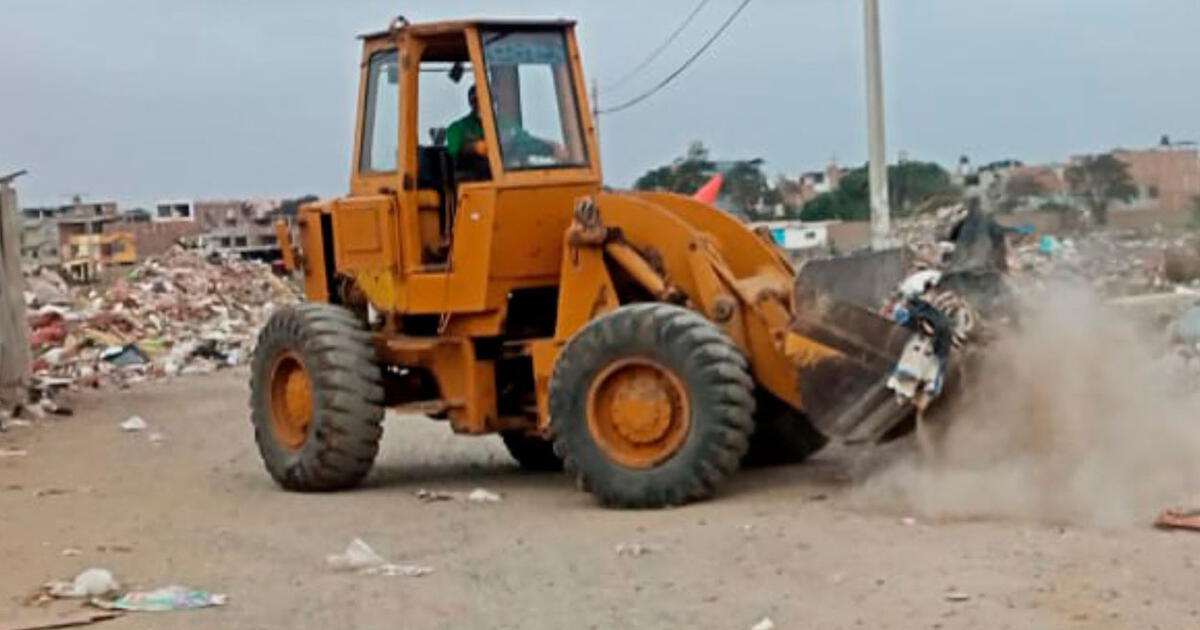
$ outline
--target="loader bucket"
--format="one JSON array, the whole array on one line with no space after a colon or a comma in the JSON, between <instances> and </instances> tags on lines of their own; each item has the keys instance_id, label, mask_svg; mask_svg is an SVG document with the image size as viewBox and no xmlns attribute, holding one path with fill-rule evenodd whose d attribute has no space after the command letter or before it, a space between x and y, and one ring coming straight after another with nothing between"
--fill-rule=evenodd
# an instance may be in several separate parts
<instances>
[{"instance_id":1,"label":"loader bucket","mask_svg":"<svg viewBox=\"0 0 1200 630\"><path fill-rule=\"evenodd\" d=\"M818 360L800 363L798 381L805 414L821 433L851 442L877 441L913 414L912 406L899 400L886 384L912 332L877 313L901 279L907 267L906 254L903 250L889 250L833 259L808 261L799 271L795 281L792 332L836 351Z\"/></svg>"}]
</instances>

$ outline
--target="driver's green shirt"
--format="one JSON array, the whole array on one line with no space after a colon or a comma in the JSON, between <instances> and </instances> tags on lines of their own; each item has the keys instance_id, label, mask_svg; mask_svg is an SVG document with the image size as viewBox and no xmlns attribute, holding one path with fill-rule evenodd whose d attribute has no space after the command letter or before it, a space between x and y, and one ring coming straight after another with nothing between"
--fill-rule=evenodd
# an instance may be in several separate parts
<instances>
[{"instance_id":1,"label":"driver's green shirt","mask_svg":"<svg viewBox=\"0 0 1200 630\"><path fill-rule=\"evenodd\" d=\"M476 113L472 112L453 122L448 128L446 138L447 150L452 158L459 158L464 148L476 142L485 139L480 118Z\"/></svg>"}]
</instances>

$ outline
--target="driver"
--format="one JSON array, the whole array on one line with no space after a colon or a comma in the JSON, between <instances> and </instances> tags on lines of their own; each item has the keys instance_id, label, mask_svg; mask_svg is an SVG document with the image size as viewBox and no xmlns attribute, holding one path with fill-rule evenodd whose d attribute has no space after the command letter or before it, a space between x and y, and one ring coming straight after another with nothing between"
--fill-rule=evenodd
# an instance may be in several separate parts
<instances>
[{"instance_id":1,"label":"driver","mask_svg":"<svg viewBox=\"0 0 1200 630\"><path fill-rule=\"evenodd\" d=\"M478 112L478 106L476 88L473 84L469 89L467 93L470 112L452 123L448 128L446 136L447 148L450 155L457 163L466 155L480 157L486 156L486 150L482 125Z\"/></svg>"},{"instance_id":2,"label":"driver","mask_svg":"<svg viewBox=\"0 0 1200 630\"><path fill-rule=\"evenodd\" d=\"M486 146L478 106L476 86L472 85L468 91L469 113L454 122L448 127L446 136L447 150L460 171L468 171L486 169ZM551 157L557 162L565 162L567 157L565 149L561 144L541 139L531 135L512 119L500 118L498 123L501 142L506 164L522 164L528 157L539 156Z\"/></svg>"}]
</instances>

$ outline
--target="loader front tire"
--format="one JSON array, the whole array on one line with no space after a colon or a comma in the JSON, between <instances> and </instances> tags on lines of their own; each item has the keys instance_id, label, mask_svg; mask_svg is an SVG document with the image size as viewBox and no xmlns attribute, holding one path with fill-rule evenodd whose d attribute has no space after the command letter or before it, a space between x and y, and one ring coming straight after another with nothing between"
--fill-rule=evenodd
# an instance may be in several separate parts
<instances>
[{"instance_id":1,"label":"loader front tire","mask_svg":"<svg viewBox=\"0 0 1200 630\"><path fill-rule=\"evenodd\" d=\"M355 487L367 475L374 462L382 432L384 388L369 334L354 313L335 305L307 303L278 309L260 332L253 360L251 382L251 416L258 448L268 472L282 488L298 491L330 491Z\"/></svg>"},{"instance_id":2,"label":"loader front tire","mask_svg":"<svg viewBox=\"0 0 1200 630\"><path fill-rule=\"evenodd\" d=\"M624 306L587 324L567 343L559 357L550 384L550 420L556 451L582 488L591 492L601 503L612 506L638 508L677 505L709 497L724 478L735 471L747 449L755 403L746 360L728 337L696 312L673 305L648 303Z\"/></svg>"}]
</instances>

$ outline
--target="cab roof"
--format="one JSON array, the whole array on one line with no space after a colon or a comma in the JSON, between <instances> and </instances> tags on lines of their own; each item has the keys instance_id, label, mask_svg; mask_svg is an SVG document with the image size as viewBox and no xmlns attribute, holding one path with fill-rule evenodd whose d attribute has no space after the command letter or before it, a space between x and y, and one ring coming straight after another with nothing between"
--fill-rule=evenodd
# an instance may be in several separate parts
<instances>
[{"instance_id":1,"label":"cab roof","mask_svg":"<svg viewBox=\"0 0 1200 630\"><path fill-rule=\"evenodd\" d=\"M452 32L458 32L470 27L564 27L576 25L576 20L564 17L546 18L524 18L520 17L504 18L466 18L442 21L410 23L402 16L397 16L388 29L361 34L358 39L367 40L386 37L399 30L407 31L420 35L433 35Z\"/></svg>"}]
</instances>

